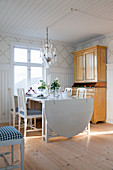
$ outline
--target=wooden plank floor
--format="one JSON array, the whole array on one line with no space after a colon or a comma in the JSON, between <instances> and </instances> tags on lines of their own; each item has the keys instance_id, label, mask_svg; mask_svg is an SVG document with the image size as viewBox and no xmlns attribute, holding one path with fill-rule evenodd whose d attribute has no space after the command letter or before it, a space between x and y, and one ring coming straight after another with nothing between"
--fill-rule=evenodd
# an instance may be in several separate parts
<instances>
[{"instance_id":1,"label":"wooden plank floor","mask_svg":"<svg viewBox=\"0 0 113 170\"><path fill-rule=\"evenodd\" d=\"M34 138L27 137L25 140L25 170L113 170L113 125L105 123L95 124L91 124L91 134L89 137L85 132L70 139L65 138L61 137L50 139L50 143L45 143L47 142L42 141L41 136L31 136ZM15 146L15 163L18 163L20 154L19 151L19 145ZM0 152L7 151L11 148L8 147L0 147ZM0 158L0 168L5 165L5 164L2 158ZM9 156L8 159L10 158ZM16 168L19 169L21 168Z\"/></svg>"}]
</instances>

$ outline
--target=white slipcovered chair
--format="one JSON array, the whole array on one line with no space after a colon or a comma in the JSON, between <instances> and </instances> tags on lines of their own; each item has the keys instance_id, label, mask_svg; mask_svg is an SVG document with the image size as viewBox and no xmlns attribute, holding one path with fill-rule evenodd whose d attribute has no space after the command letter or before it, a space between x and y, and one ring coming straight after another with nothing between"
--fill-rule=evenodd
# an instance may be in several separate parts
<instances>
[{"instance_id":1,"label":"white slipcovered chair","mask_svg":"<svg viewBox=\"0 0 113 170\"><path fill-rule=\"evenodd\" d=\"M77 88L77 93L76 94L77 98L83 99L81 98L86 98L87 90L86 88ZM90 122L89 122L86 128L88 132L89 135L90 133Z\"/></svg>"},{"instance_id":2,"label":"white slipcovered chair","mask_svg":"<svg viewBox=\"0 0 113 170\"><path fill-rule=\"evenodd\" d=\"M76 96L79 98L86 98L87 89L85 88L77 88L77 91Z\"/></svg>"},{"instance_id":3,"label":"white slipcovered chair","mask_svg":"<svg viewBox=\"0 0 113 170\"><path fill-rule=\"evenodd\" d=\"M42 118L42 111L29 109L26 108L26 104L25 91L23 88L21 88L17 90L18 96L18 100L19 116L19 126L18 130L20 131L21 118L24 118L24 137L26 137L26 132L29 132L34 130L37 131L43 130L41 128L37 129L36 126L36 118ZM32 122L32 119L34 119L34 127L33 125L31 130L27 130L27 126L30 126L31 128L31 123L30 125L26 123L28 122L27 121L29 118Z\"/></svg>"},{"instance_id":4,"label":"white slipcovered chair","mask_svg":"<svg viewBox=\"0 0 113 170\"><path fill-rule=\"evenodd\" d=\"M12 119L13 117L13 127L15 127L15 119L18 114L18 107L15 107L14 93L12 88L8 88L8 92L9 102L9 125L11 125Z\"/></svg>"},{"instance_id":5,"label":"white slipcovered chair","mask_svg":"<svg viewBox=\"0 0 113 170\"><path fill-rule=\"evenodd\" d=\"M65 88L66 93L67 91L67 96L72 96L72 88L66 87L68 88Z\"/></svg>"}]
</instances>

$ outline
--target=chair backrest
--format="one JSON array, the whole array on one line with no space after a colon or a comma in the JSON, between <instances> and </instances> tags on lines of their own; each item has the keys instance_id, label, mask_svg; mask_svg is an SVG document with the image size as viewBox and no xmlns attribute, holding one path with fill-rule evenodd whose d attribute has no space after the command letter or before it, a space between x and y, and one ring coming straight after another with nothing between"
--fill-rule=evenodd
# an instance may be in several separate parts
<instances>
[{"instance_id":1,"label":"chair backrest","mask_svg":"<svg viewBox=\"0 0 113 170\"><path fill-rule=\"evenodd\" d=\"M67 137L71 137L75 135L76 135L84 130L89 122L90 122L93 112L94 103L94 99L92 98L85 98L83 99L74 99L56 100L49 100L45 101L45 114L49 128L53 130L57 135L59 135Z\"/></svg>"},{"instance_id":2,"label":"chair backrest","mask_svg":"<svg viewBox=\"0 0 113 170\"><path fill-rule=\"evenodd\" d=\"M71 96L72 94L72 88L65 88L66 93L67 91L67 96Z\"/></svg>"},{"instance_id":3,"label":"chair backrest","mask_svg":"<svg viewBox=\"0 0 113 170\"><path fill-rule=\"evenodd\" d=\"M86 98L86 94L87 90L86 88L77 88L77 91L76 96L79 98Z\"/></svg>"},{"instance_id":4,"label":"chair backrest","mask_svg":"<svg viewBox=\"0 0 113 170\"><path fill-rule=\"evenodd\" d=\"M14 93L12 88L8 88L8 92L9 102L9 113L10 111L15 112L15 104L14 97Z\"/></svg>"},{"instance_id":5,"label":"chair backrest","mask_svg":"<svg viewBox=\"0 0 113 170\"><path fill-rule=\"evenodd\" d=\"M26 109L26 104L25 91L23 88L18 88L20 89L17 89L18 98L18 102L19 114L23 114L26 118L27 114Z\"/></svg>"}]
</instances>

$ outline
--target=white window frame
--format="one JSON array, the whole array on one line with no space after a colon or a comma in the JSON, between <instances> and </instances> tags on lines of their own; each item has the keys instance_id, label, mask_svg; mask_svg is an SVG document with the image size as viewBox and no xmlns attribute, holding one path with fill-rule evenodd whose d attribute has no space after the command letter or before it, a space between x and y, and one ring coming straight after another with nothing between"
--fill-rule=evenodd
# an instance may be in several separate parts
<instances>
[{"instance_id":1,"label":"white window frame","mask_svg":"<svg viewBox=\"0 0 113 170\"><path fill-rule=\"evenodd\" d=\"M27 89L29 84L29 83L31 80L31 74L30 76L31 72L32 71L28 71L31 70L31 67L42 67L42 78L45 82L46 80L46 70L43 60L42 63L30 63L30 51L33 50L40 50L40 48L29 46L31 45L26 46L28 45L23 46L25 45L13 45L12 48L13 52L12 50L13 56L12 54L13 57L12 58L13 72L13 89L14 87L14 66L27 66ZM15 62L14 59L14 48L27 49L27 62Z\"/></svg>"}]
</instances>

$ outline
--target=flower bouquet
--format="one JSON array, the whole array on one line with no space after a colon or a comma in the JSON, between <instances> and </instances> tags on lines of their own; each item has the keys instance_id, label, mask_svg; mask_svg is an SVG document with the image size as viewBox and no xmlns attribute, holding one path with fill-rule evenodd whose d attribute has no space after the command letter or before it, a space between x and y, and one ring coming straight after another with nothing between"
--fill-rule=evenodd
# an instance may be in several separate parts
<instances>
[{"instance_id":1,"label":"flower bouquet","mask_svg":"<svg viewBox=\"0 0 113 170\"><path fill-rule=\"evenodd\" d=\"M56 78L51 85L51 90L55 91L56 86L58 89L60 86L59 81L58 83L58 78Z\"/></svg>"},{"instance_id":2,"label":"flower bouquet","mask_svg":"<svg viewBox=\"0 0 113 170\"><path fill-rule=\"evenodd\" d=\"M43 97L44 96L47 85L46 84L43 80L39 80L41 81L37 84L39 84L38 89L41 93L40 96Z\"/></svg>"},{"instance_id":3,"label":"flower bouquet","mask_svg":"<svg viewBox=\"0 0 113 170\"><path fill-rule=\"evenodd\" d=\"M57 78L56 78L52 84L51 85L51 89L53 93L54 96L57 97L60 95L60 85Z\"/></svg>"}]
</instances>

